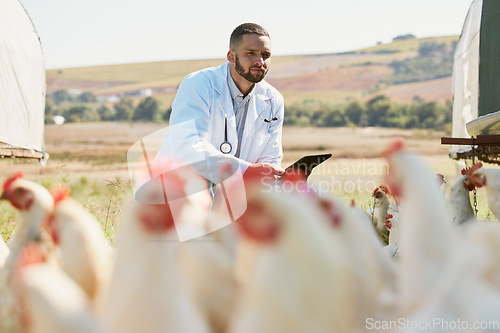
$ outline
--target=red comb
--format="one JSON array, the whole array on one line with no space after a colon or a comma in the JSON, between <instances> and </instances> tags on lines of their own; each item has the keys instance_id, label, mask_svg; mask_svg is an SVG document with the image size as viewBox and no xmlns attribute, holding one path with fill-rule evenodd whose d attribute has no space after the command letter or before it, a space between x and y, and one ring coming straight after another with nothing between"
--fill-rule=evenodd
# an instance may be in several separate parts
<instances>
[{"instance_id":1,"label":"red comb","mask_svg":"<svg viewBox=\"0 0 500 333\"><path fill-rule=\"evenodd\" d=\"M13 175L11 176L4 182L3 187L3 191L7 191L10 187L13 182L18 179L20 179L24 177L23 173L20 170Z\"/></svg>"},{"instance_id":2,"label":"red comb","mask_svg":"<svg viewBox=\"0 0 500 333\"><path fill-rule=\"evenodd\" d=\"M389 192L388 188L382 185L378 187L374 190L373 195L375 195L375 193L379 190L383 191L385 194L389 194Z\"/></svg>"},{"instance_id":3,"label":"red comb","mask_svg":"<svg viewBox=\"0 0 500 333\"><path fill-rule=\"evenodd\" d=\"M461 174L469 177L476 171L483 166L481 162L479 162L473 165L473 166L469 168L465 168L461 170Z\"/></svg>"},{"instance_id":4,"label":"red comb","mask_svg":"<svg viewBox=\"0 0 500 333\"><path fill-rule=\"evenodd\" d=\"M59 184L51 189L50 192L54 200L54 205L56 205L62 201L70 197L71 196L71 192L69 188L68 187L61 184Z\"/></svg>"},{"instance_id":5,"label":"red comb","mask_svg":"<svg viewBox=\"0 0 500 333\"><path fill-rule=\"evenodd\" d=\"M385 158L390 158L393 154L401 151L405 149L405 144L403 140L404 139L399 139L395 140L383 151L382 156Z\"/></svg>"}]
</instances>

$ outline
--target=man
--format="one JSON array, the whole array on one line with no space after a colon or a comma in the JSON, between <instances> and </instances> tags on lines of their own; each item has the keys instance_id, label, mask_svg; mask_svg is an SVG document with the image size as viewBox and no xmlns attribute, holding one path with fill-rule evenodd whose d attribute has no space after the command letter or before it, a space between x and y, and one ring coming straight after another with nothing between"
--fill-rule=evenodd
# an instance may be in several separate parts
<instances>
[{"instance_id":1,"label":"man","mask_svg":"<svg viewBox=\"0 0 500 333\"><path fill-rule=\"evenodd\" d=\"M219 183L221 167L228 162L243 173L248 169L265 163L274 174L281 174L282 146L282 130L284 111L283 97L276 89L263 80L269 69L271 57L271 42L268 32L261 26L251 23L245 23L235 28L230 38L230 49L227 54L228 62L216 68L208 68L188 75L180 85L172 105L172 113L170 118L169 135L165 135L164 144L159 155L167 154L174 159L193 166L201 175L214 183Z\"/></svg>"}]
</instances>

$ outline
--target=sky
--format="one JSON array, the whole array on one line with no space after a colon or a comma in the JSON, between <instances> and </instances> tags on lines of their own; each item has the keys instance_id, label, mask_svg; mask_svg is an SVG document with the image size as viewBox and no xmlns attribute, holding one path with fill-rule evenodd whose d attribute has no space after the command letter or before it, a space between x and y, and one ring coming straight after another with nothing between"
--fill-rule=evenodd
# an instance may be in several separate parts
<instances>
[{"instance_id":1,"label":"sky","mask_svg":"<svg viewBox=\"0 0 500 333\"><path fill-rule=\"evenodd\" d=\"M47 69L158 61L177 60L225 58L230 34L235 27L244 22L255 22L265 27L272 37L272 55L320 54L344 52L389 42L396 36L410 34L420 37L459 35L472 0L297 0L277 1L189 0L20 0L33 22L41 41Z\"/></svg>"}]
</instances>

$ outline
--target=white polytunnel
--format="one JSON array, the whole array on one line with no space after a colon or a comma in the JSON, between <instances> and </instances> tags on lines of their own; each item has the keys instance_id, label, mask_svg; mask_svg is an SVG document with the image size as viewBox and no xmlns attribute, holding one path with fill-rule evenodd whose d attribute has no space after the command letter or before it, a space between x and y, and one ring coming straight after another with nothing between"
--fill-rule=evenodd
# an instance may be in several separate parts
<instances>
[{"instance_id":1,"label":"white polytunnel","mask_svg":"<svg viewBox=\"0 0 500 333\"><path fill-rule=\"evenodd\" d=\"M0 156L10 156L36 158L47 157L44 148L44 118L46 83L44 58L40 41L33 24L21 3L17 0L0 0Z\"/></svg>"}]
</instances>

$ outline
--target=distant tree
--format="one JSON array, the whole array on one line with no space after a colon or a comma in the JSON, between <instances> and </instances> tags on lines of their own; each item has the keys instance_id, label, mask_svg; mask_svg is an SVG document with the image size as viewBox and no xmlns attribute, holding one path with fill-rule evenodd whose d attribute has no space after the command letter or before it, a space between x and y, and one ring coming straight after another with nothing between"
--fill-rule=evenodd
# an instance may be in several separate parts
<instances>
[{"instance_id":1,"label":"distant tree","mask_svg":"<svg viewBox=\"0 0 500 333\"><path fill-rule=\"evenodd\" d=\"M418 127L425 128L434 128L438 125L442 123L442 118L439 112L436 102L429 102L418 105L416 109L416 114L419 120L420 126Z\"/></svg>"},{"instance_id":2,"label":"distant tree","mask_svg":"<svg viewBox=\"0 0 500 333\"><path fill-rule=\"evenodd\" d=\"M99 114L101 121L111 121L115 119L115 114L114 110L103 104L104 105L99 106L97 110L98 115Z\"/></svg>"},{"instance_id":3,"label":"distant tree","mask_svg":"<svg viewBox=\"0 0 500 333\"><path fill-rule=\"evenodd\" d=\"M140 102L135 109L133 115L132 120L137 121L137 120L142 121L147 121L158 122L160 119L160 104L158 100L151 96L149 96L140 101Z\"/></svg>"},{"instance_id":4,"label":"distant tree","mask_svg":"<svg viewBox=\"0 0 500 333\"><path fill-rule=\"evenodd\" d=\"M346 121L344 113L341 109L335 109L330 112L326 113L324 118L323 119L324 126L333 127L345 126L346 125Z\"/></svg>"},{"instance_id":5,"label":"distant tree","mask_svg":"<svg viewBox=\"0 0 500 333\"><path fill-rule=\"evenodd\" d=\"M58 90L51 94L51 96L56 104L59 104L65 102L71 102L73 101L73 97L68 91L64 90Z\"/></svg>"},{"instance_id":6,"label":"distant tree","mask_svg":"<svg viewBox=\"0 0 500 333\"><path fill-rule=\"evenodd\" d=\"M428 42L424 42L420 43L418 51L418 55L421 57L441 56L446 54L447 49L447 45L444 43L439 43L432 41Z\"/></svg>"},{"instance_id":7,"label":"distant tree","mask_svg":"<svg viewBox=\"0 0 500 333\"><path fill-rule=\"evenodd\" d=\"M364 109L361 103L357 101L353 101L346 106L345 113L346 116L350 122L356 125L360 125L361 124L362 116L364 112Z\"/></svg>"},{"instance_id":8,"label":"distant tree","mask_svg":"<svg viewBox=\"0 0 500 333\"><path fill-rule=\"evenodd\" d=\"M384 95L380 95L373 98L366 103L366 112L368 116L368 125L373 126L387 126L387 115L391 107L391 102L389 98Z\"/></svg>"},{"instance_id":9,"label":"distant tree","mask_svg":"<svg viewBox=\"0 0 500 333\"><path fill-rule=\"evenodd\" d=\"M411 34L405 34L407 35L402 35L394 37L393 40L394 41L401 40L416 39L415 35Z\"/></svg>"},{"instance_id":10,"label":"distant tree","mask_svg":"<svg viewBox=\"0 0 500 333\"><path fill-rule=\"evenodd\" d=\"M130 121L132 118L134 111L134 105L133 101L129 98L121 98L118 102L113 105L113 107L115 111L115 120L126 121Z\"/></svg>"},{"instance_id":11,"label":"distant tree","mask_svg":"<svg viewBox=\"0 0 500 333\"><path fill-rule=\"evenodd\" d=\"M77 97L77 101L83 103L93 103L97 101L97 100L94 94L90 92L84 92Z\"/></svg>"},{"instance_id":12,"label":"distant tree","mask_svg":"<svg viewBox=\"0 0 500 333\"><path fill-rule=\"evenodd\" d=\"M100 121L100 117L95 108L89 105L72 105L64 114L67 122L93 122Z\"/></svg>"}]
</instances>

